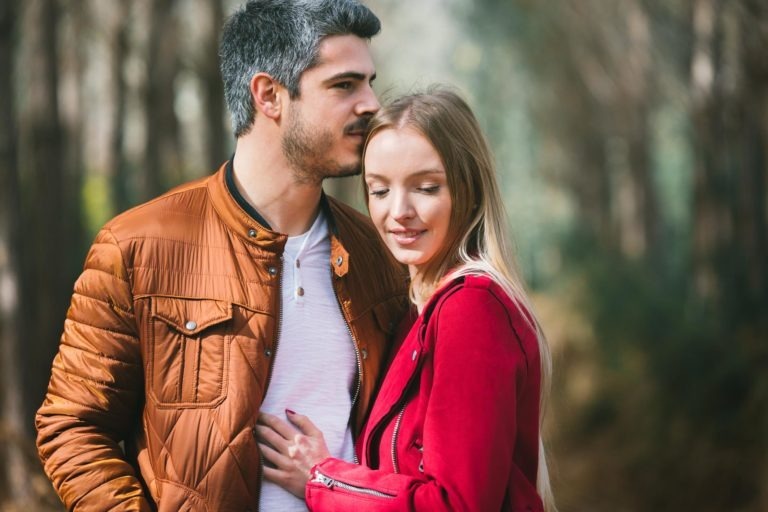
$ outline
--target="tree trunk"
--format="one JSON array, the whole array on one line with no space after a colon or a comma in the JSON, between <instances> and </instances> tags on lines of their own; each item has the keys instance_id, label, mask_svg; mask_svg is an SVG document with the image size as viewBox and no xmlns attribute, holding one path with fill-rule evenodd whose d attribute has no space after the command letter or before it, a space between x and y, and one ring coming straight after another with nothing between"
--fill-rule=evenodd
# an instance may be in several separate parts
<instances>
[{"instance_id":1,"label":"tree trunk","mask_svg":"<svg viewBox=\"0 0 768 512\"><path fill-rule=\"evenodd\" d=\"M146 125L146 160L141 200L147 200L164 192L170 183L178 183L182 177L180 170L181 162L179 151L179 128L174 109L174 81L178 68L178 55L177 24L173 14L174 0L152 0L149 39L147 51L148 70L145 99Z\"/></svg>"},{"instance_id":2,"label":"tree trunk","mask_svg":"<svg viewBox=\"0 0 768 512\"><path fill-rule=\"evenodd\" d=\"M717 114L719 105L715 82L715 74L718 68L716 45L717 41L716 24L718 6L715 0L695 0L692 10L694 46L691 65L692 112L694 169L693 266L695 290L700 297L713 300L720 292L720 285L715 266L715 252L721 244L730 224L727 213L723 211L717 194L721 193L723 183L718 182L717 169L719 120Z\"/></svg>"},{"instance_id":3,"label":"tree trunk","mask_svg":"<svg viewBox=\"0 0 768 512\"><path fill-rule=\"evenodd\" d=\"M756 0L746 0L740 12L738 34L742 51L741 65L744 85L742 111L746 121L740 124L745 132L740 139L744 144L744 157L743 170L738 188L740 200L736 203L740 208L737 222L747 270L747 285L757 300L768 307L768 274L765 265L768 260L768 213L766 209L768 161L768 63L765 57L768 44L768 5Z\"/></svg>"},{"instance_id":4,"label":"tree trunk","mask_svg":"<svg viewBox=\"0 0 768 512\"><path fill-rule=\"evenodd\" d=\"M649 123L652 91L650 22L640 3L634 1L626 3L622 10L626 25L626 43L627 47L626 64L623 57L614 56L612 66L620 77L619 95L613 108L617 111L627 110L619 128L625 135L627 143L627 163L629 170L633 208L631 226L636 234L636 245L625 252L628 256L635 256L653 261L660 242L661 229L658 208L657 192L653 178L650 155L650 134Z\"/></svg>"},{"instance_id":5,"label":"tree trunk","mask_svg":"<svg viewBox=\"0 0 768 512\"><path fill-rule=\"evenodd\" d=\"M124 149L127 87L123 74L123 68L129 50L128 31L131 2L117 1L115 7L116 12L111 20L112 24L109 39L111 101L112 105L112 115L110 121L107 166L107 176L109 176L113 213L119 213L129 208L133 203L130 188Z\"/></svg>"},{"instance_id":6,"label":"tree trunk","mask_svg":"<svg viewBox=\"0 0 768 512\"><path fill-rule=\"evenodd\" d=\"M87 247L85 233L81 193L83 188L84 174L84 144L85 136L83 119L85 62L85 57L87 30L91 24L89 4L88 0L58 0L62 10L62 30L66 41L62 46L59 66L61 75L60 94L62 123L65 145L62 149L64 157L62 188L59 192L62 196L62 221L65 244L61 247L59 253L63 260L63 270L61 284L61 296L66 304L72 289L72 283L81 270ZM56 323L59 330L63 322L63 317Z\"/></svg>"},{"instance_id":7,"label":"tree trunk","mask_svg":"<svg viewBox=\"0 0 768 512\"><path fill-rule=\"evenodd\" d=\"M227 152L227 133L224 123L224 91L219 69L218 46L218 39L223 23L223 9L221 0L213 0L208 3L210 11L207 17L208 25L204 39L203 46L204 50L202 63L200 67L199 74L204 90L203 108L206 150L206 172L210 172L218 168L229 156Z\"/></svg>"},{"instance_id":8,"label":"tree trunk","mask_svg":"<svg viewBox=\"0 0 768 512\"><path fill-rule=\"evenodd\" d=\"M0 5L0 120L0 197L0 397L0 408L2 415L0 430L0 500L7 499L12 503L23 503L29 499L30 491L27 459L25 455L25 446L28 441L22 404L24 399L22 391L23 387L19 370L21 366L19 320L21 314L19 255L20 242L19 229L20 207L19 202L20 190L18 178L17 139L14 106L15 89L13 67L17 35L15 24L18 16L16 0L7 0Z\"/></svg>"}]
</instances>

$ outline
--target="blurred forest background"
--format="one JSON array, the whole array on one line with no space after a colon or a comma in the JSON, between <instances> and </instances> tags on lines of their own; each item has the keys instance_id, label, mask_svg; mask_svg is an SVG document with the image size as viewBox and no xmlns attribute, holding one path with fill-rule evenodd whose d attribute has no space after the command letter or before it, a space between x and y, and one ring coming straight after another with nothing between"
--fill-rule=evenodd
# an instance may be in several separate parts
<instances>
[{"instance_id":1,"label":"blurred forest background","mask_svg":"<svg viewBox=\"0 0 768 512\"><path fill-rule=\"evenodd\" d=\"M555 377L547 422L555 491L563 512L768 511L768 20L767 0L368 0L385 27L372 43L378 69L377 90L386 97L443 81L455 85L472 103L494 146L520 259L555 354ZM233 0L1 0L0 5L0 422L0 510L62 510L37 461L32 418L43 397L73 284L96 229L112 215L159 194L175 184L210 173L232 154L233 144L218 71L217 37L224 18L240 2ZM360 206L356 179L327 183L332 192Z\"/></svg>"}]
</instances>

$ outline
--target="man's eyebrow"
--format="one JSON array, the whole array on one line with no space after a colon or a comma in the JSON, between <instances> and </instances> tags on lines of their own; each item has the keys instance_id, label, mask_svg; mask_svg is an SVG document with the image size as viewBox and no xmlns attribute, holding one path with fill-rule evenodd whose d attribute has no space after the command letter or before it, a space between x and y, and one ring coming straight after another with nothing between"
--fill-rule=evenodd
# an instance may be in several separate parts
<instances>
[{"instance_id":1,"label":"man's eyebrow","mask_svg":"<svg viewBox=\"0 0 768 512\"><path fill-rule=\"evenodd\" d=\"M367 76L366 74L354 71L348 71L344 72L338 73L330 77L323 81L323 83L328 84L332 82L340 80L349 79L361 81L365 81ZM371 75L370 79L371 83L377 77L376 73Z\"/></svg>"}]
</instances>

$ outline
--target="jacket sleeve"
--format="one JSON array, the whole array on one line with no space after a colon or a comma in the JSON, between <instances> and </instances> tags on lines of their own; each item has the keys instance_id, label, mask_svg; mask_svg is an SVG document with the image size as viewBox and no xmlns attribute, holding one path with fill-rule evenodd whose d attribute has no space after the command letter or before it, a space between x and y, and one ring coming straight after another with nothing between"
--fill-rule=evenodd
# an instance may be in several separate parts
<instances>
[{"instance_id":1,"label":"jacket sleeve","mask_svg":"<svg viewBox=\"0 0 768 512\"><path fill-rule=\"evenodd\" d=\"M37 446L45 472L68 510L150 511L150 507L132 467L126 460L118 442L125 440L139 420L140 399L143 395L143 369L132 303L132 294L121 252L110 232L103 229L98 235L88 254L83 272L77 281L57 354L53 362L51 376L45 399L36 416Z\"/></svg>"},{"instance_id":2,"label":"jacket sleeve","mask_svg":"<svg viewBox=\"0 0 768 512\"><path fill-rule=\"evenodd\" d=\"M328 458L314 468L314 477L306 487L306 499L310 510L376 510L484 511L503 509L509 477L516 471L512 466L516 434L516 401L519 393L525 392L526 358L508 316L508 310L488 289L464 288L446 299L432 317L437 322L434 352L434 378L426 409L423 436L423 478L387 473ZM529 510L541 510L535 503Z\"/></svg>"}]
</instances>

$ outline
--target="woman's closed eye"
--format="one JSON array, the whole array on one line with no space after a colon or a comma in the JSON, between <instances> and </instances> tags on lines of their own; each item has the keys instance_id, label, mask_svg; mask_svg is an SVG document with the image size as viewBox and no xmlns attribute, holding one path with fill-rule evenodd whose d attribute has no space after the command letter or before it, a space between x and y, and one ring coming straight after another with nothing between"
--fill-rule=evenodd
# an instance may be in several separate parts
<instances>
[{"instance_id":1,"label":"woman's closed eye","mask_svg":"<svg viewBox=\"0 0 768 512\"><path fill-rule=\"evenodd\" d=\"M417 188L418 191L424 194L433 195L437 193L440 189L440 185L438 184L430 184L426 185L422 185Z\"/></svg>"},{"instance_id":2,"label":"woman's closed eye","mask_svg":"<svg viewBox=\"0 0 768 512\"><path fill-rule=\"evenodd\" d=\"M389 189L387 188L373 188L369 189L369 195L379 198L383 197L388 193Z\"/></svg>"}]
</instances>

